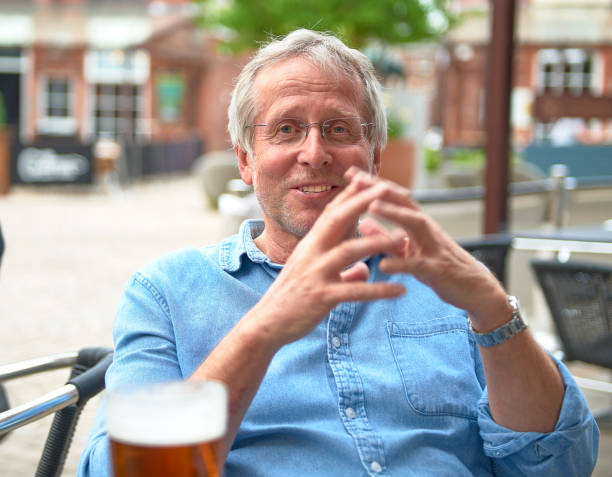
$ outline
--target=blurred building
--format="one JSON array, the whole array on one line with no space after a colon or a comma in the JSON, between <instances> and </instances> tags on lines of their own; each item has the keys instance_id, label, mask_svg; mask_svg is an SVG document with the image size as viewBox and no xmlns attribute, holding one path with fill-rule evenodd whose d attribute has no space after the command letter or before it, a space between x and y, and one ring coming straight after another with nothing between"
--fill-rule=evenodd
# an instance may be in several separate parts
<instances>
[{"instance_id":1,"label":"blurred building","mask_svg":"<svg viewBox=\"0 0 612 477\"><path fill-rule=\"evenodd\" d=\"M214 49L214 40L196 27L194 6L190 1L104 0L0 0L0 91L4 98L7 121L13 132L13 182L91 182L95 173L94 156L95 144L99 137L115 141L122 145L123 175L130 176L187 168L204 150L227 148L225 110L233 78L241 66L239 59L218 56Z\"/></svg>"},{"instance_id":2,"label":"blurred building","mask_svg":"<svg viewBox=\"0 0 612 477\"><path fill-rule=\"evenodd\" d=\"M612 143L612 0L519 0L517 4L517 14L515 26L514 81L512 95L512 131L515 146L523 147L533 143L546 143L555 145L594 144ZM435 48L436 88L432 110L432 123L442 128L445 146L483 146L485 139L484 101L490 21L488 9L490 2L486 0L452 0L451 4L462 19L459 25L450 32L443 46Z\"/></svg>"}]
</instances>

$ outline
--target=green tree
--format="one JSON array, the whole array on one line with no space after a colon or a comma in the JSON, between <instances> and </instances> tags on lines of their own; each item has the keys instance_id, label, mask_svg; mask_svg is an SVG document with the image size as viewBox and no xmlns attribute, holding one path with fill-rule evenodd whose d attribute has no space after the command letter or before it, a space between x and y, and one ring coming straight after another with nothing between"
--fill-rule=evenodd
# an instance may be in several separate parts
<instances>
[{"instance_id":1,"label":"green tree","mask_svg":"<svg viewBox=\"0 0 612 477\"><path fill-rule=\"evenodd\" d=\"M203 26L210 27L220 26L225 28L228 33L223 43L225 49L232 52L253 49L259 43L269 40L271 36L280 36L300 27L321 31L328 31L336 34L352 47L362 48L371 42L378 42L385 45L400 44L436 38L446 32L453 20L446 7L447 0L306 0L298 1L276 0L194 0L203 6L201 20Z\"/></svg>"}]
</instances>

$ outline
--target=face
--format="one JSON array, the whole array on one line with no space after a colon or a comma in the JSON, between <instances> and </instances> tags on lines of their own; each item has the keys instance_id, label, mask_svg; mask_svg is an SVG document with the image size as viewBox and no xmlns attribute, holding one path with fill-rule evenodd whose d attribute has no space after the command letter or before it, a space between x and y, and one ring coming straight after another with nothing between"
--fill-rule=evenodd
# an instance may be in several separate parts
<instances>
[{"instance_id":1,"label":"face","mask_svg":"<svg viewBox=\"0 0 612 477\"><path fill-rule=\"evenodd\" d=\"M253 146L254 157L248 157L244 151L237 150L242 179L248 184L253 184L255 192L264 214L266 238L280 242L302 238L312 226L325 207L346 185L342 175L353 165L377 174L380 162L380 152L377 148L372 154L370 144L367 140L360 143L340 146L327 144L321 135L320 128L313 126L302 144L291 146L273 144L256 135ZM302 58L293 58L264 68L257 74L255 82L256 104L255 124L267 124L284 117L298 118L307 123L320 122L332 118L360 116L364 120L364 101L355 79L349 76L322 72L313 64Z\"/></svg>"}]
</instances>

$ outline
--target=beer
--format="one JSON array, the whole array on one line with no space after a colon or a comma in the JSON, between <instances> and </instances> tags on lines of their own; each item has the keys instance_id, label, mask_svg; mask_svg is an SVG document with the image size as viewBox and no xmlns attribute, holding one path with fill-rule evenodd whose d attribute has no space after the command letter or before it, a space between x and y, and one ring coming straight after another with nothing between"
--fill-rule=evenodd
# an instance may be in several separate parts
<instances>
[{"instance_id":1,"label":"beer","mask_svg":"<svg viewBox=\"0 0 612 477\"><path fill-rule=\"evenodd\" d=\"M227 391L221 383L206 381L202 382L177 382L160 384L134 389L119 389L108 392L106 414L107 428L110 438L114 477L169 477L222 477L223 465L221 461L222 440L226 430L227 408Z\"/></svg>"}]
</instances>

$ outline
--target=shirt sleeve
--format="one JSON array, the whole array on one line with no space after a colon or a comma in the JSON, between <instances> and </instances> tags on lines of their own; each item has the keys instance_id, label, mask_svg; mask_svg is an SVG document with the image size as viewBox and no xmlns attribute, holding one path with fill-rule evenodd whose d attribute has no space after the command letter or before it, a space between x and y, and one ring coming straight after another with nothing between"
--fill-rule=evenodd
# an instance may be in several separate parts
<instances>
[{"instance_id":1,"label":"shirt sleeve","mask_svg":"<svg viewBox=\"0 0 612 477\"><path fill-rule=\"evenodd\" d=\"M182 379L182 373L179 365L169 307L162 294L145 275L137 273L127 287L118 307L113 327L114 353L113 361L106 374L106 389L110 390L122 385L135 385L163 381ZM88 442L80 457L78 472L78 477L105 477L111 475L110 456L110 445L104 422L104 399L89 436Z\"/></svg>"},{"instance_id":2,"label":"shirt sleeve","mask_svg":"<svg viewBox=\"0 0 612 477\"><path fill-rule=\"evenodd\" d=\"M497 476L535 475L590 476L597 460L599 438L599 430L589 409L584 396L566 366L553 356L564 383L565 389L560 415L554 430L549 433L527 432L516 432L499 425L493 420L488 402L488 396L486 388L479 403L478 421L486 455L491 458Z\"/></svg>"}]
</instances>

